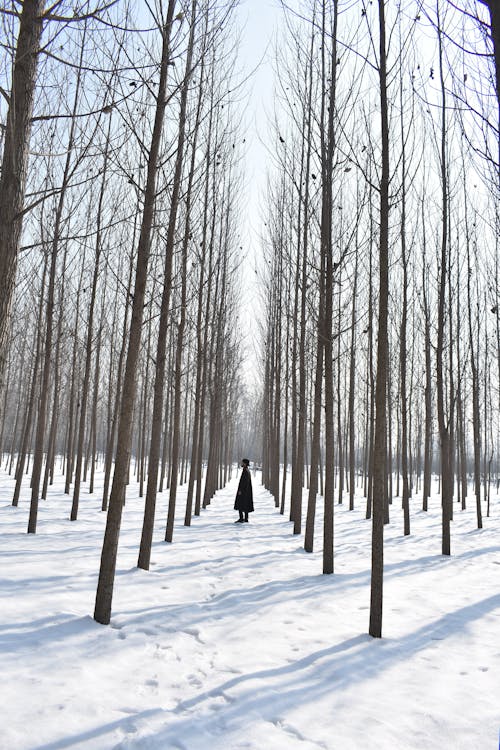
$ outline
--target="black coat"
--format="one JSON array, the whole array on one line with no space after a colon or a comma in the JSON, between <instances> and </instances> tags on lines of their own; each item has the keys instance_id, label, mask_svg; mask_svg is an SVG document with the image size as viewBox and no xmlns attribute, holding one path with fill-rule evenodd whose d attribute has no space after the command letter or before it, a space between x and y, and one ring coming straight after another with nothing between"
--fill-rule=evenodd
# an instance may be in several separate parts
<instances>
[{"instance_id":1,"label":"black coat","mask_svg":"<svg viewBox=\"0 0 500 750\"><path fill-rule=\"evenodd\" d=\"M240 511L248 513L254 511L251 477L248 468L243 468L238 487L237 494L235 500L234 509Z\"/></svg>"}]
</instances>

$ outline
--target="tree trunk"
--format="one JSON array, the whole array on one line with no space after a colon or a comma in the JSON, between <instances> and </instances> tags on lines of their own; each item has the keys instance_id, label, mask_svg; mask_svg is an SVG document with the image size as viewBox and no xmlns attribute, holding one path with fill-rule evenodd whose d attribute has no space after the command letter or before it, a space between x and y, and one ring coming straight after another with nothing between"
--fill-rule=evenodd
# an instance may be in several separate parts
<instances>
[{"instance_id":1,"label":"tree trunk","mask_svg":"<svg viewBox=\"0 0 500 750\"><path fill-rule=\"evenodd\" d=\"M470 242L467 215L467 204L465 209L467 260L467 296L470 362L472 381L472 412L473 434L474 482L474 487L476 499L476 504L477 526L480 530L483 526L482 520L481 497L481 471L480 467L481 453L481 437L479 391L479 380L478 369L472 314L473 300L472 302L471 283L472 271L470 253ZM476 304L476 310L480 306ZM478 321L476 326L480 327Z\"/></svg>"},{"instance_id":2,"label":"tree trunk","mask_svg":"<svg viewBox=\"0 0 500 750\"><path fill-rule=\"evenodd\" d=\"M450 555L450 527L453 484L450 461L451 451L450 427L445 412L445 393L444 370L445 318L448 269L448 200L447 161L446 118L446 104L443 65L442 33L439 27L438 33L440 75L442 100L441 127L441 183L442 197L441 246L441 256L439 282L438 323L436 358L436 375L437 407L441 455L441 488L442 510L442 555Z\"/></svg>"},{"instance_id":3,"label":"tree trunk","mask_svg":"<svg viewBox=\"0 0 500 750\"><path fill-rule=\"evenodd\" d=\"M74 321L71 375L71 380L69 398L69 411L66 442L66 463L65 494L69 494L73 474L74 452L74 432L75 426L78 416L78 402L77 396L74 395L78 390L77 382L79 375L77 363L78 357L79 328L80 312L80 303L83 284L84 264L82 260L79 282L77 290Z\"/></svg>"},{"instance_id":4,"label":"tree trunk","mask_svg":"<svg viewBox=\"0 0 500 750\"><path fill-rule=\"evenodd\" d=\"M402 176L401 209L401 252L403 276L402 281L402 305L400 331L400 379L401 413L401 463L403 488L402 493L402 504L404 519L404 535L410 535L410 517L409 504L410 492L408 472L408 453L409 449L408 428L408 403L406 371L407 367L407 327L408 305L408 262L406 240L406 204L407 200L406 177L406 162L405 129L403 114L403 79L401 75L400 80L400 96L401 114L400 123L401 127L400 131L402 146L401 164Z\"/></svg>"},{"instance_id":5,"label":"tree trunk","mask_svg":"<svg viewBox=\"0 0 500 750\"><path fill-rule=\"evenodd\" d=\"M186 319L187 291L187 272L188 250L190 231L191 194L195 167L196 146L201 109L201 87L198 101L192 157L190 166L186 196L186 213L182 251L180 317L178 327L175 358L172 445L171 474L167 524L165 536L165 541L172 542L174 524L178 478L180 437L180 417L182 393L181 389L182 373L182 356L184 344L184 335ZM191 71L196 21L196 2L193 2L191 12L191 26L184 82L183 87L179 120L179 136L176 169L174 180L174 193L171 204L179 195L175 193L176 177L178 180L178 192L180 188L180 184L184 149L187 96Z\"/></svg>"},{"instance_id":6,"label":"tree trunk","mask_svg":"<svg viewBox=\"0 0 500 750\"><path fill-rule=\"evenodd\" d=\"M375 404L376 410L374 444L373 481L372 559L371 564L371 588L369 634L373 637L381 637L382 633L384 538L384 506L387 483L386 471L387 455L387 422L386 418L388 351L388 329L389 273L388 253L389 247L389 125L388 118L386 41L385 34L385 0L378 0L380 45L379 73L381 130L382 166L380 182L380 225L379 248L379 301L378 324L377 365Z\"/></svg>"},{"instance_id":7,"label":"tree trunk","mask_svg":"<svg viewBox=\"0 0 500 750\"><path fill-rule=\"evenodd\" d=\"M101 322L98 333L94 379L92 410L92 438L90 456L91 454L91 463L89 487L89 494L93 494L94 490L95 474L97 459L97 425L98 403L100 371L103 319L104 321L105 298L103 294L103 303L101 313Z\"/></svg>"},{"instance_id":8,"label":"tree trunk","mask_svg":"<svg viewBox=\"0 0 500 750\"><path fill-rule=\"evenodd\" d=\"M133 413L136 393L136 374L142 327L145 293L156 193L156 181L158 169L158 160L166 103L166 87L170 53L170 36L176 1L169 0L165 25L162 31L162 54L155 117L148 159L147 178L143 201L142 222L138 248L130 330L119 422L115 469L109 504L106 527L103 544L94 615L95 620L103 624L109 624L110 620L118 544L128 471Z\"/></svg>"},{"instance_id":9,"label":"tree trunk","mask_svg":"<svg viewBox=\"0 0 500 750\"><path fill-rule=\"evenodd\" d=\"M35 353L32 366L31 386L29 392L28 402L22 436L22 441L18 453L18 458L15 475L16 481L12 505L16 507L18 506L21 487L24 473L24 469L32 427L34 409L35 405L39 373L38 371L41 355L41 343L43 327L43 304L48 263L48 256L46 255L44 259L44 264L39 301L37 334L36 335Z\"/></svg>"},{"instance_id":10,"label":"tree trunk","mask_svg":"<svg viewBox=\"0 0 500 750\"><path fill-rule=\"evenodd\" d=\"M300 533L302 525L302 496L304 481L304 459L306 424L306 390L307 386L305 358L305 351L307 331L306 326L307 277L309 221L309 186L311 166L312 132L312 92L313 84L314 34L311 34L310 55L307 64L307 97L300 169L301 175L300 185L302 186L302 175L305 183L305 190L303 196L301 186L298 197L299 203L297 222L300 228L303 202L302 241L297 243L297 270L295 300L298 309L298 293L300 287L300 324L298 340L298 367L299 373L298 396L294 393L294 401L296 432L296 439L294 461L292 467L290 508L291 518L294 522L294 534ZM297 362L294 356L293 369L296 374ZM299 284L299 266L301 270ZM294 354L295 352L295 336L294 338Z\"/></svg>"},{"instance_id":11,"label":"tree trunk","mask_svg":"<svg viewBox=\"0 0 500 750\"><path fill-rule=\"evenodd\" d=\"M65 249L62 274L59 317L57 327L56 349L54 360L54 378L52 404L52 414L49 432L48 449L41 498L46 500L48 490L49 476L53 476L54 458L58 419L59 415L58 408L60 381L60 350L62 335L63 313L64 287L67 253Z\"/></svg>"},{"instance_id":12,"label":"tree trunk","mask_svg":"<svg viewBox=\"0 0 500 750\"><path fill-rule=\"evenodd\" d=\"M351 328L351 337L349 367L349 401L348 405L349 433L349 511L354 510L355 480L355 468L356 464L355 443L355 385L356 363L356 304L358 273L358 258L359 254L358 239L358 233L356 230L356 242L354 276L354 285L352 295Z\"/></svg>"},{"instance_id":13,"label":"tree trunk","mask_svg":"<svg viewBox=\"0 0 500 750\"><path fill-rule=\"evenodd\" d=\"M318 485L318 468L320 464L320 436L321 428L323 365L324 348L323 343L323 318L321 310L322 301L324 296L324 273L320 275L320 307L318 314L316 349L315 381L314 386L313 419L310 462L310 476L304 548L308 552L312 552L314 543L314 531Z\"/></svg>"},{"instance_id":14,"label":"tree trunk","mask_svg":"<svg viewBox=\"0 0 500 750\"><path fill-rule=\"evenodd\" d=\"M32 117L38 58L43 27L42 16L46 0L24 0L21 13L12 80L11 90L5 124L4 146L0 177L0 394L3 390L5 369L9 344L11 309L15 284L19 247L22 228Z\"/></svg>"},{"instance_id":15,"label":"tree trunk","mask_svg":"<svg viewBox=\"0 0 500 750\"><path fill-rule=\"evenodd\" d=\"M84 45L82 42L74 96L71 122L61 189L58 198L54 223L54 230L51 249L51 257L46 307L46 316L45 347L42 374L42 380L38 410L33 467L31 482L32 492L28 528L28 533L36 533L39 496L39 490L43 459L46 427L46 418L49 395L49 385L51 368L55 287L58 252L62 231L63 214L70 178L75 136L76 118L81 86Z\"/></svg>"},{"instance_id":16,"label":"tree trunk","mask_svg":"<svg viewBox=\"0 0 500 750\"><path fill-rule=\"evenodd\" d=\"M129 273L126 294L126 304L123 317L123 325L120 350L116 371L115 394L112 413L108 413L108 421L109 427L106 444L104 474L103 492L101 508L103 512L107 511L109 487L115 449L115 438L119 415L122 381L123 362L125 355L127 340L129 299L131 298L131 292L133 276L133 254L131 254L130 259ZM135 241L136 235L135 226L134 224L133 241ZM110 390L110 403L111 401L111 388Z\"/></svg>"},{"instance_id":17,"label":"tree trunk","mask_svg":"<svg viewBox=\"0 0 500 750\"><path fill-rule=\"evenodd\" d=\"M373 268L372 253L370 250L369 257L369 289L368 312L368 375L367 380L369 384L369 403L367 403L368 423L366 433L367 437L366 460L366 517L367 520L372 518L373 494L374 437L375 429L375 384L374 361L374 344L373 340L374 328L373 322L374 316L373 283ZM371 199L370 201L370 230L369 247L373 248L373 225L374 221L371 208Z\"/></svg>"},{"instance_id":18,"label":"tree trunk","mask_svg":"<svg viewBox=\"0 0 500 750\"><path fill-rule=\"evenodd\" d=\"M80 489L83 455L83 449L87 412L87 405L90 381L92 353L94 314L98 281L100 269L100 261L102 245L102 216L107 174L109 144L111 129L111 117L110 119L105 150L101 184L97 212L96 242L95 249L94 267L87 325L86 348L84 373L82 389L80 399L80 411L75 475L74 479L73 498L70 516L71 521L77 520L79 504Z\"/></svg>"},{"instance_id":19,"label":"tree trunk","mask_svg":"<svg viewBox=\"0 0 500 750\"><path fill-rule=\"evenodd\" d=\"M337 500L338 504L343 504L345 461L345 455L343 433L342 404L343 404L342 377L342 368L341 345L342 337L339 330L337 334L337 432L338 456L337 464L338 468L338 493ZM341 303L342 297L339 293L338 309L337 313L339 322L341 319ZM341 279L339 274L339 286L341 286ZM345 382L344 384L344 393L345 391Z\"/></svg>"}]
</instances>

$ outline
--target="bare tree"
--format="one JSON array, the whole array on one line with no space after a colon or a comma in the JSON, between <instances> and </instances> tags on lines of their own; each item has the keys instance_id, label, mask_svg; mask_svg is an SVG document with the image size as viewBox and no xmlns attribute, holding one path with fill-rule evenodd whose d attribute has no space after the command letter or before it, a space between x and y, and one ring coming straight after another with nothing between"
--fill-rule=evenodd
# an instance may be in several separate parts
<instances>
[{"instance_id":1,"label":"bare tree","mask_svg":"<svg viewBox=\"0 0 500 750\"><path fill-rule=\"evenodd\" d=\"M383 587L383 567L384 557L383 542L384 506L386 493L387 425L386 405L387 401L388 345L387 323L388 319L389 283L389 223L390 205L389 200L390 154L388 104L388 92L385 5L384 0L379 0L378 6L379 16L379 57L378 66L380 94L381 142L381 157L382 163L379 186L380 198L379 218L380 222L379 245L379 294L376 393L375 401L376 411L374 445L373 492L372 551L370 615L369 634L374 637L381 637L382 631Z\"/></svg>"},{"instance_id":2,"label":"bare tree","mask_svg":"<svg viewBox=\"0 0 500 750\"><path fill-rule=\"evenodd\" d=\"M166 89L168 69L170 61L170 41L176 1L169 0L166 16L161 29L162 45L159 80L154 124L148 158L147 179L143 202L142 222L137 257L131 321L118 428L118 439L114 474L101 557L101 561L94 616L97 621L103 624L109 624L110 619L118 543L129 462L132 420L136 391L136 368L140 344L145 292L156 194L156 184L158 169L158 160L166 103Z\"/></svg>"},{"instance_id":3,"label":"bare tree","mask_svg":"<svg viewBox=\"0 0 500 750\"><path fill-rule=\"evenodd\" d=\"M165 377L166 343L172 280L172 267L176 226L184 156L184 146L186 135L186 117L188 86L191 73L194 37L196 25L196 2L193 1L190 20L190 33L185 73L182 87L176 157L165 250L165 259L164 276L156 357L153 415L145 516L138 566L148 570L151 545L157 487L163 408L163 398Z\"/></svg>"},{"instance_id":4,"label":"bare tree","mask_svg":"<svg viewBox=\"0 0 500 750\"><path fill-rule=\"evenodd\" d=\"M2 91L9 104L6 121L3 155L0 178L0 392L2 391L10 330L11 307L15 283L17 263L22 228L32 116L37 69L43 25L43 15L45 0L27 0L22 4L10 96Z\"/></svg>"}]
</instances>

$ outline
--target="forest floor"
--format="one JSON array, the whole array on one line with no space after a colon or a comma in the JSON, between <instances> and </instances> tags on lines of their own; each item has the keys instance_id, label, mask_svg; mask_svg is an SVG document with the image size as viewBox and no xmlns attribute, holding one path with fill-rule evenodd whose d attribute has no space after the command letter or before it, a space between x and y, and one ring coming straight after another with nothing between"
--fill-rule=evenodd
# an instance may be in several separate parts
<instances>
[{"instance_id":1,"label":"forest floor","mask_svg":"<svg viewBox=\"0 0 500 750\"><path fill-rule=\"evenodd\" d=\"M159 496L151 571L136 569L144 503L131 486L123 516L111 626L98 625L92 617L105 518L97 491L92 497L82 491L79 521L68 521L71 502L60 483L40 506L37 535L27 535L29 492L27 481L18 509L11 506L13 480L0 472L0 657L2 684L0 750L365 750L498 750L500 717L500 498L495 497L482 531L477 530L473 496L466 511L456 509L452 529L452 557L442 557L439 498L431 500L429 513L421 512L419 499L412 500L411 535L403 538L400 502L391 507L391 523L386 529L383 639L375 640L367 636L370 593L370 523L364 519L364 502L360 497L351 513L345 504L335 506L335 575L322 575L321 512L317 519L316 551L306 554L289 521L276 510L272 499L254 476L255 511L247 524L235 524L234 500L236 475L188 529L182 525L185 490L178 491L178 520L172 545L163 541L168 492Z\"/></svg>"}]
</instances>

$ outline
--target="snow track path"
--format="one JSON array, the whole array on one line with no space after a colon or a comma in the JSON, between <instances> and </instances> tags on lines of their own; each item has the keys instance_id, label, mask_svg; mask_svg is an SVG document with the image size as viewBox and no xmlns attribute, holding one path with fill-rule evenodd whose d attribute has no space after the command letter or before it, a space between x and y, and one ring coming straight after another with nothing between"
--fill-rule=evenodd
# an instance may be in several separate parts
<instances>
[{"instance_id":1,"label":"snow track path","mask_svg":"<svg viewBox=\"0 0 500 750\"><path fill-rule=\"evenodd\" d=\"M497 750L500 721L500 503L497 497L482 532L475 530L473 509L457 513L452 529L452 558L440 556L440 511L438 498L427 515L412 507L412 536L403 539L401 510L394 504L392 524L386 529L384 638L378 642L367 637L369 596L370 524L365 521L362 497L351 514L345 506L336 506L335 575L321 575L321 516L318 512L317 552L306 554L290 523L275 509L273 500L253 476L255 509L248 524L235 524L234 498L237 476L187 528L182 525L186 489L178 490L178 517L172 545L163 542L168 492L159 496L151 571L136 569L143 505L131 488L123 518L111 626L99 626L92 617L105 517L100 511L100 494L82 497L80 520L68 522L71 500L58 487L40 509L38 535L26 535L29 490L25 490L18 509L10 507L13 479L0 473L0 652L2 680L0 750L360 750L368 747L380 750Z\"/></svg>"}]
</instances>

